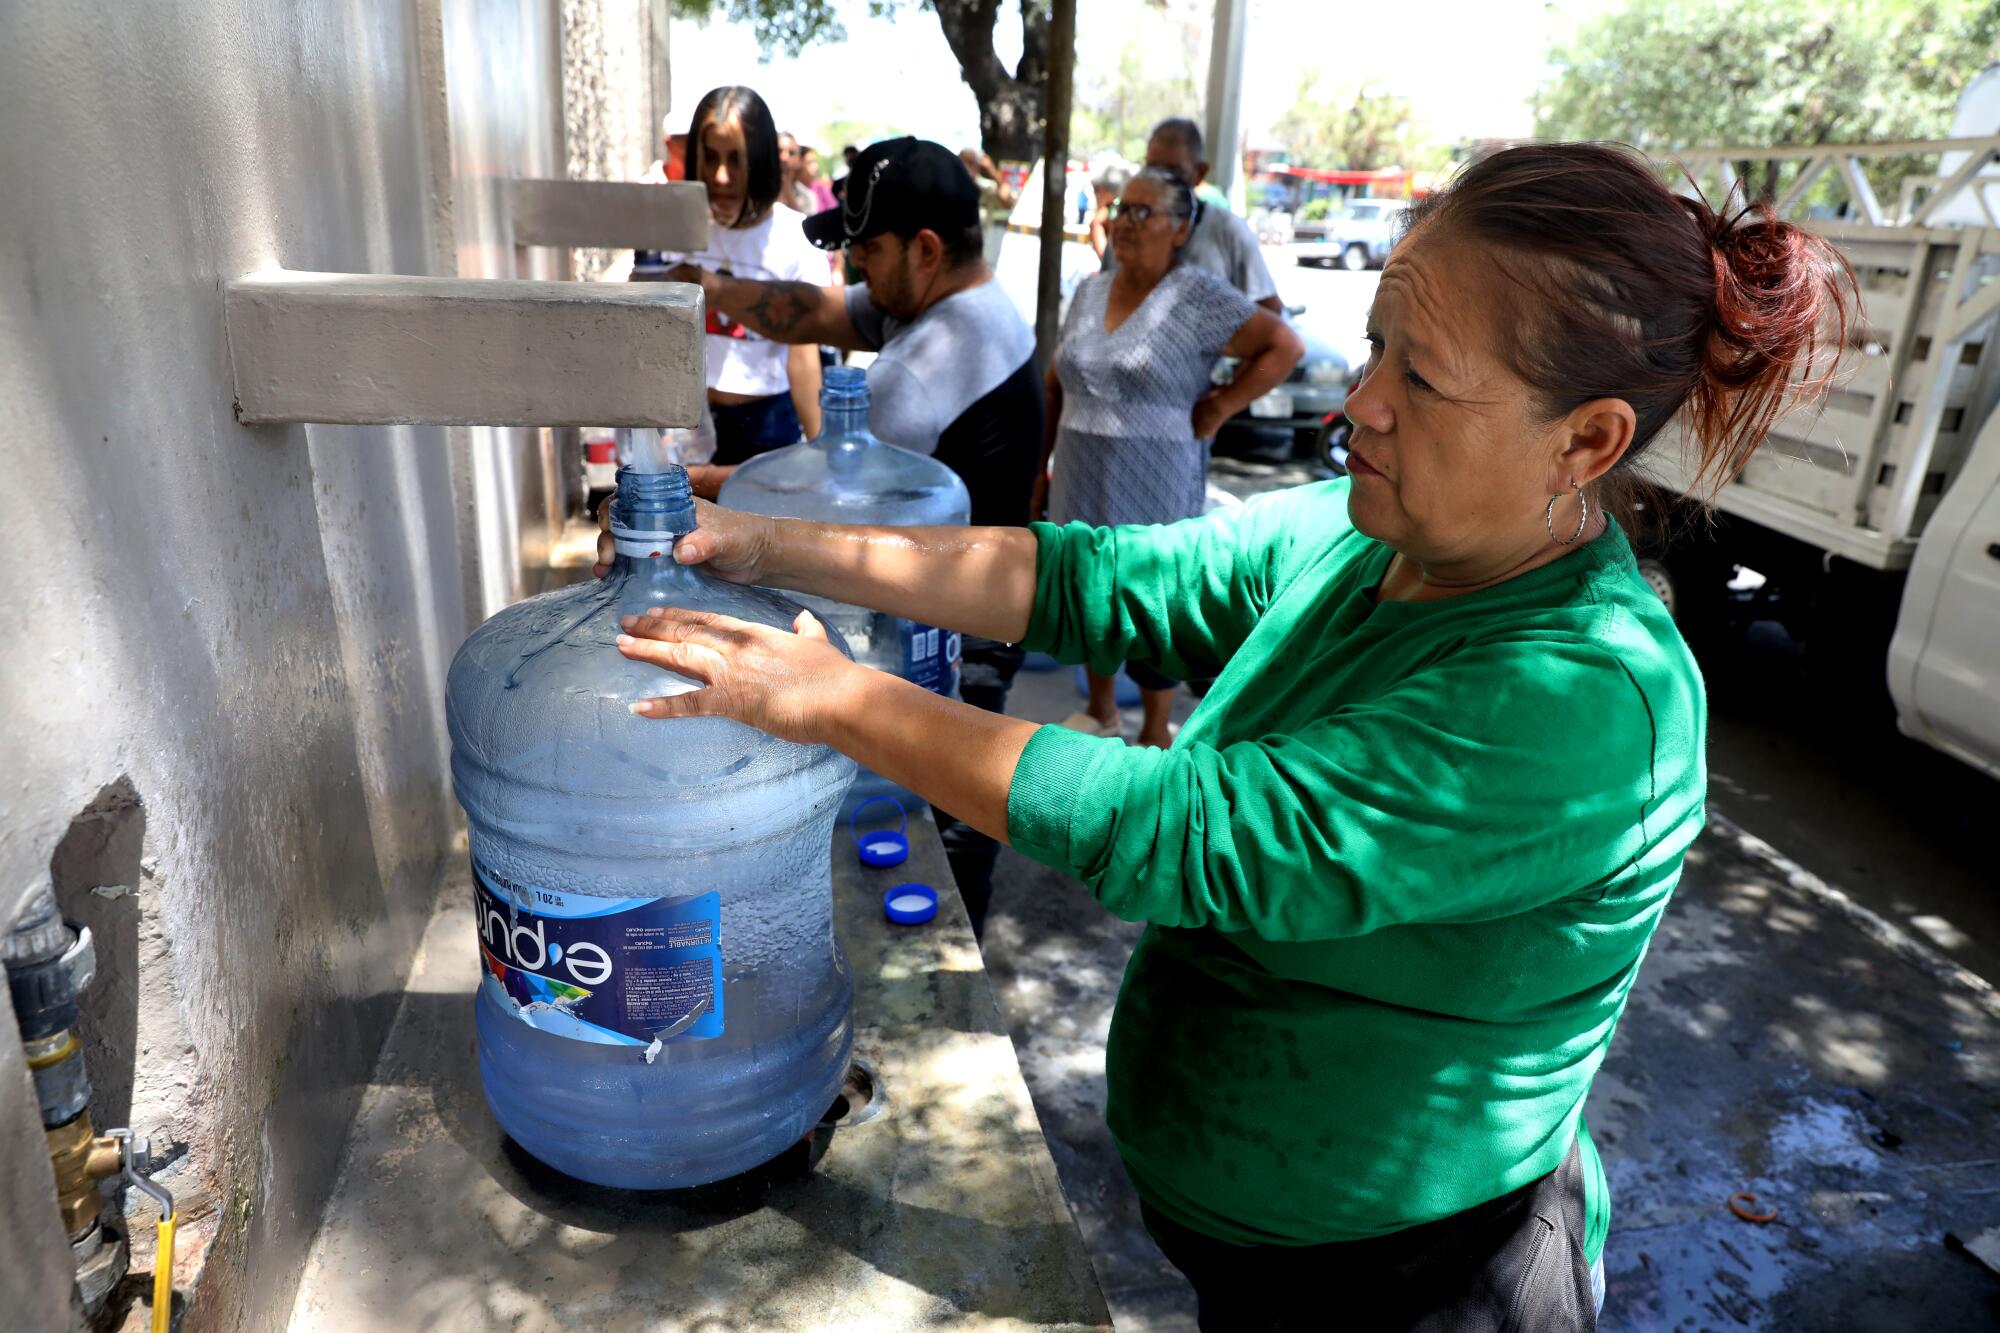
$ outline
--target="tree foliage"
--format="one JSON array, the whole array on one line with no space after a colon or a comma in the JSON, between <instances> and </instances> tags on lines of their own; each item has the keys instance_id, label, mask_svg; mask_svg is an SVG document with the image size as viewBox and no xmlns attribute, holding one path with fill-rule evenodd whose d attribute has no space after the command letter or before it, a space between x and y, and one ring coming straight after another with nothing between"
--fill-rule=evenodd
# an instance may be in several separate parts
<instances>
[{"instance_id":1,"label":"tree foliage","mask_svg":"<svg viewBox=\"0 0 2000 1333\"><path fill-rule=\"evenodd\" d=\"M1654 152L1692 146L1765 146L1939 137L1948 131L1955 100L1969 79L2000 57L2000 7L1991 0L1628 0L1623 7L1588 20L1550 54L1550 76L1540 95L1536 133L1547 138L1617 140Z\"/></svg>"},{"instance_id":2,"label":"tree foliage","mask_svg":"<svg viewBox=\"0 0 2000 1333\"><path fill-rule=\"evenodd\" d=\"M1042 95L1046 69L1051 12L1048 0L1012 0L1022 28L1022 55L1010 71L995 51L994 35L1004 0L869 0L872 13L889 16L911 6L934 12L965 80L978 102L983 150L997 160L1031 160L1039 156L1043 126ZM749 27L764 53L794 56L811 43L843 41L847 35L830 0L680 0L679 11L702 21L718 15Z\"/></svg>"},{"instance_id":3,"label":"tree foliage","mask_svg":"<svg viewBox=\"0 0 2000 1333\"><path fill-rule=\"evenodd\" d=\"M1109 73L1078 67L1071 124L1071 155L1085 158L1107 149L1132 162L1143 160L1146 142L1153 126L1169 116L1198 116L1202 98L1196 72L1196 51L1184 47L1182 61L1171 67L1158 60L1150 61L1136 41L1128 41L1120 52L1117 64Z\"/></svg>"},{"instance_id":4,"label":"tree foliage","mask_svg":"<svg viewBox=\"0 0 2000 1333\"><path fill-rule=\"evenodd\" d=\"M1426 166L1440 155L1419 121L1409 100L1369 83L1320 95L1321 75L1315 69L1302 76L1294 101L1273 127L1273 136L1286 150L1292 164L1329 169L1370 170L1393 166L1416 168Z\"/></svg>"}]
</instances>

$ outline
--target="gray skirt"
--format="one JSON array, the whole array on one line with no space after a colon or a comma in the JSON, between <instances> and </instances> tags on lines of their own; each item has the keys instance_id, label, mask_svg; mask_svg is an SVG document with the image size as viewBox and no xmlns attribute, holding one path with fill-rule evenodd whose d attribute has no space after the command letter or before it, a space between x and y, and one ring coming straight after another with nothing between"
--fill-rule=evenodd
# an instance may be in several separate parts
<instances>
[{"instance_id":1,"label":"gray skirt","mask_svg":"<svg viewBox=\"0 0 2000 1333\"><path fill-rule=\"evenodd\" d=\"M1056 523L1081 522L1098 526L1171 523L1204 513L1206 495L1207 445L1190 434L1184 438L1110 436L1064 428L1059 431L1054 454L1049 509L1050 519Z\"/></svg>"}]
</instances>

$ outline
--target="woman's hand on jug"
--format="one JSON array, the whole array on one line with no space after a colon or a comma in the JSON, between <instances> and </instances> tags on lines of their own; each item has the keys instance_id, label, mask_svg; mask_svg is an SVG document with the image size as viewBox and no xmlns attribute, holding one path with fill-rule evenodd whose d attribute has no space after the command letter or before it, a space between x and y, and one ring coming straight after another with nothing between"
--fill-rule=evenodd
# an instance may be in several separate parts
<instances>
[{"instance_id":1,"label":"woman's hand on jug","mask_svg":"<svg viewBox=\"0 0 2000 1333\"><path fill-rule=\"evenodd\" d=\"M696 499L697 529L676 542L674 560L683 565L702 565L710 574L737 583L760 582L773 541L772 520L740 511L727 509ZM610 508L616 496L606 499L598 509L599 529L594 575L601 578L610 571L616 552L610 529Z\"/></svg>"},{"instance_id":2,"label":"woman's hand on jug","mask_svg":"<svg viewBox=\"0 0 2000 1333\"><path fill-rule=\"evenodd\" d=\"M815 744L826 739L827 720L858 671L865 673L830 643L824 626L809 612L801 611L791 632L712 613L654 606L643 616L625 616L616 646L628 658L649 663L701 682L704 688L632 703L632 712L651 719L709 716L727 717L786 740Z\"/></svg>"}]
</instances>

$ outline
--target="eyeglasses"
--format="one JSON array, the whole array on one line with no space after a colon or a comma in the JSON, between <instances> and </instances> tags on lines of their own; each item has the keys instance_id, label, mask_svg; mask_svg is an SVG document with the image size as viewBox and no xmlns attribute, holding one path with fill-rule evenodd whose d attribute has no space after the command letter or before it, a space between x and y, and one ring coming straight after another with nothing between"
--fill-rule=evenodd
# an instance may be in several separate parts
<instances>
[{"instance_id":1,"label":"eyeglasses","mask_svg":"<svg viewBox=\"0 0 2000 1333\"><path fill-rule=\"evenodd\" d=\"M1155 215L1177 219L1186 215L1148 205L1140 204L1129 204L1122 200L1115 200L1109 206L1109 218L1113 223L1127 218L1136 225L1142 226Z\"/></svg>"}]
</instances>

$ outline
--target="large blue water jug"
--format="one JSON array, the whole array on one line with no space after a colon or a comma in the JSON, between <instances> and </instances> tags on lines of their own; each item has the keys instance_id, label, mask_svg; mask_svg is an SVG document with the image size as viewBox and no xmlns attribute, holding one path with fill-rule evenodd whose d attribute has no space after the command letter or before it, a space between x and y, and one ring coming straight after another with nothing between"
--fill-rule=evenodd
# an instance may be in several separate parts
<instances>
[{"instance_id":1,"label":"large blue water jug","mask_svg":"<svg viewBox=\"0 0 2000 1333\"><path fill-rule=\"evenodd\" d=\"M843 523L907 526L967 524L970 514L969 494L958 475L938 460L886 444L869 429L870 394L863 369L841 366L827 369L822 389L823 427L816 439L753 457L736 469L719 493L722 505L760 514ZM958 634L830 599L788 592L845 637L855 660L913 681L944 695L957 696L960 651ZM890 795L910 806L915 795L864 769L848 796L847 810L877 796Z\"/></svg>"},{"instance_id":2,"label":"large blue water jug","mask_svg":"<svg viewBox=\"0 0 2000 1333\"><path fill-rule=\"evenodd\" d=\"M495 1119L522 1148L566 1174L602 1185L675 1188L722 1180L772 1159L810 1133L835 1100L850 1062L852 980L833 932L829 853L832 822L854 772L853 762L825 747L794 745L725 719L647 720L629 713L630 702L694 687L694 683L622 656L614 646L621 616L664 604L788 627L799 608L773 592L727 583L672 561L673 540L695 526L686 472L674 466L653 475L621 470L612 519L619 555L607 578L522 601L491 618L467 639L449 670L447 710L456 794L468 817L482 968L475 1009L482 1082Z\"/></svg>"}]
</instances>

